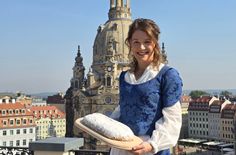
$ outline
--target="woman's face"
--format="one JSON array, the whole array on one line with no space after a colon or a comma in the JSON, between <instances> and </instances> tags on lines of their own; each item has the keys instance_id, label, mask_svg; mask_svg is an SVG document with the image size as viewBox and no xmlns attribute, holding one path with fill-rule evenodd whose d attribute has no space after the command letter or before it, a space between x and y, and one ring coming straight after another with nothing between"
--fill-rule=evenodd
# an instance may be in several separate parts
<instances>
[{"instance_id":1,"label":"woman's face","mask_svg":"<svg viewBox=\"0 0 236 155\"><path fill-rule=\"evenodd\" d=\"M154 53L155 44L152 40L146 33L146 32L140 30L136 30L133 34L131 39L130 42L131 51L133 55L136 59L139 65L148 65L153 61Z\"/></svg>"}]
</instances>

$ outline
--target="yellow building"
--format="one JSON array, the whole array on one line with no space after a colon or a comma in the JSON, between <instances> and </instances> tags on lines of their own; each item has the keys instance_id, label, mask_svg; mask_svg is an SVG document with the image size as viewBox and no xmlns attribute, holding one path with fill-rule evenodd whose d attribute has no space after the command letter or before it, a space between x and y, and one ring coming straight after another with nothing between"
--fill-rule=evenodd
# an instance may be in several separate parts
<instances>
[{"instance_id":1,"label":"yellow building","mask_svg":"<svg viewBox=\"0 0 236 155\"><path fill-rule=\"evenodd\" d=\"M65 136L66 128L66 121L65 114L59 110L59 109L54 106L33 106L29 109L33 112L36 125L36 138L39 139L45 139L45 138L53 136L58 137L63 137Z\"/></svg>"}]
</instances>

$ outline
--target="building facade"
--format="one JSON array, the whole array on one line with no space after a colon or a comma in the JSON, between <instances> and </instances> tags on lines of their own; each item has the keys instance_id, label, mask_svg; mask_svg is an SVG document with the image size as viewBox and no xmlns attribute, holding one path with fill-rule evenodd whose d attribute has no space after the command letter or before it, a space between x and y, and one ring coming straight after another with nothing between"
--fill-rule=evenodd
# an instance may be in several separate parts
<instances>
[{"instance_id":1,"label":"building facade","mask_svg":"<svg viewBox=\"0 0 236 155\"><path fill-rule=\"evenodd\" d=\"M188 112L189 102L191 101L191 97L187 95L182 95L181 97L181 101L179 102L181 102L182 118L182 125L180 135L180 139L187 138L188 136Z\"/></svg>"},{"instance_id":2,"label":"building facade","mask_svg":"<svg viewBox=\"0 0 236 155\"><path fill-rule=\"evenodd\" d=\"M65 114L59 110L59 109L54 106L33 106L29 109L33 113L36 125L36 140L43 139L54 136L55 137L64 137L66 132L66 121ZM50 131L53 130L55 131Z\"/></svg>"},{"instance_id":3,"label":"building facade","mask_svg":"<svg viewBox=\"0 0 236 155\"><path fill-rule=\"evenodd\" d=\"M221 139L221 135L220 137L221 131L221 127L222 125L221 120L221 116L222 110L226 105L231 103L230 101L226 100L216 100L210 105L209 110L209 116L208 114L209 120L208 118L209 122L209 133L208 131L209 135L208 138L213 140L217 140L220 141Z\"/></svg>"},{"instance_id":4,"label":"building facade","mask_svg":"<svg viewBox=\"0 0 236 155\"><path fill-rule=\"evenodd\" d=\"M57 94L50 96L47 97L46 101L47 105L55 106L56 107L61 111L64 113L65 113L65 105L64 94L62 93L57 93Z\"/></svg>"},{"instance_id":5,"label":"building facade","mask_svg":"<svg viewBox=\"0 0 236 155\"><path fill-rule=\"evenodd\" d=\"M28 147L28 143L32 141L35 141L36 136L35 131L36 131L36 127L33 116L32 112L25 108L24 105L18 102L13 102L5 101L7 102L0 103L0 146L11 146L24 147Z\"/></svg>"},{"instance_id":6,"label":"building facade","mask_svg":"<svg viewBox=\"0 0 236 155\"><path fill-rule=\"evenodd\" d=\"M220 134L221 132L220 136L223 141L227 142L234 143L235 138L234 135L235 137L234 126L234 117L236 113L236 104L229 104L225 106L222 111L221 116L221 129Z\"/></svg>"},{"instance_id":7,"label":"building facade","mask_svg":"<svg viewBox=\"0 0 236 155\"><path fill-rule=\"evenodd\" d=\"M188 117L189 124L188 122L189 131L188 129L189 137L192 138L200 138L205 139L211 141L219 141L229 143L234 143L235 141L235 124L234 124L236 112L236 104L232 103L228 100L214 97L207 96L203 96L191 101L189 105L188 112L189 116Z\"/></svg>"},{"instance_id":8,"label":"building facade","mask_svg":"<svg viewBox=\"0 0 236 155\"><path fill-rule=\"evenodd\" d=\"M209 115L208 117L209 112L209 108L212 103L219 98L207 96L203 96L193 100L189 103L188 114L188 130L189 137L195 138L199 138L208 139L209 131L208 132L209 126L208 128L209 123L208 118L209 120Z\"/></svg>"},{"instance_id":9,"label":"building facade","mask_svg":"<svg viewBox=\"0 0 236 155\"><path fill-rule=\"evenodd\" d=\"M80 132L78 129L73 127L74 121L76 119L84 116L91 113L98 112L108 115L112 112L117 105L119 98L118 94L119 90L119 76L122 70L128 70L129 60L128 56L129 52L128 48L125 44L125 38L127 37L129 26L132 22L131 17L130 4L130 0L122 1L124 0L110 0L110 7L108 15L108 20L103 24L98 27L96 36L93 47L93 61L90 69L86 76L84 72L83 59L80 52L80 46L78 46L78 50L77 55L75 59L75 64L73 68L73 76L71 80L71 85L67 92L65 96L67 109L66 111L67 115L67 136L69 137L75 135L79 136ZM89 144L88 149L96 149L100 142L87 135L82 136L86 138L85 141Z\"/></svg>"}]
</instances>

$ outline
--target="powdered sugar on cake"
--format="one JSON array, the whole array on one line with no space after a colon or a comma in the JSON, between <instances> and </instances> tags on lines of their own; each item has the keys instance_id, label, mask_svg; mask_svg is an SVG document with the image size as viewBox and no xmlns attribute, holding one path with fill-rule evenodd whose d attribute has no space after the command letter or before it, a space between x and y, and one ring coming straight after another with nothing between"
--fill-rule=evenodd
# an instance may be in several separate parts
<instances>
[{"instance_id":1,"label":"powdered sugar on cake","mask_svg":"<svg viewBox=\"0 0 236 155\"><path fill-rule=\"evenodd\" d=\"M92 114L86 115L81 121L81 123L93 130L106 137L111 139L123 141L129 141L133 140L134 134L130 128L124 124L121 123L100 113L94 113Z\"/></svg>"}]
</instances>

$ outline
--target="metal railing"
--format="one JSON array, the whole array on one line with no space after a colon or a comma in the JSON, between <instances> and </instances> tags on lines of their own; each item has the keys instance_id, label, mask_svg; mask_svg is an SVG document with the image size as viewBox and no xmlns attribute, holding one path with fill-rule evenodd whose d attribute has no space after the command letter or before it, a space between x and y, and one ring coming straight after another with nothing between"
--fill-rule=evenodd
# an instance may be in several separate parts
<instances>
[{"instance_id":1,"label":"metal railing","mask_svg":"<svg viewBox=\"0 0 236 155\"><path fill-rule=\"evenodd\" d=\"M0 155L34 155L34 152L28 149L30 148L27 147L14 147L4 146L0 146ZM69 152L74 152L75 155L109 155L109 151L97 150L87 150L83 149L81 150L72 150Z\"/></svg>"},{"instance_id":2,"label":"metal railing","mask_svg":"<svg viewBox=\"0 0 236 155\"><path fill-rule=\"evenodd\" d=\"M29 148L27 147L16 147L4 146L0 146L0 155L34 155L34 152L29 150Z\"/></svg>"}]
</instances>

